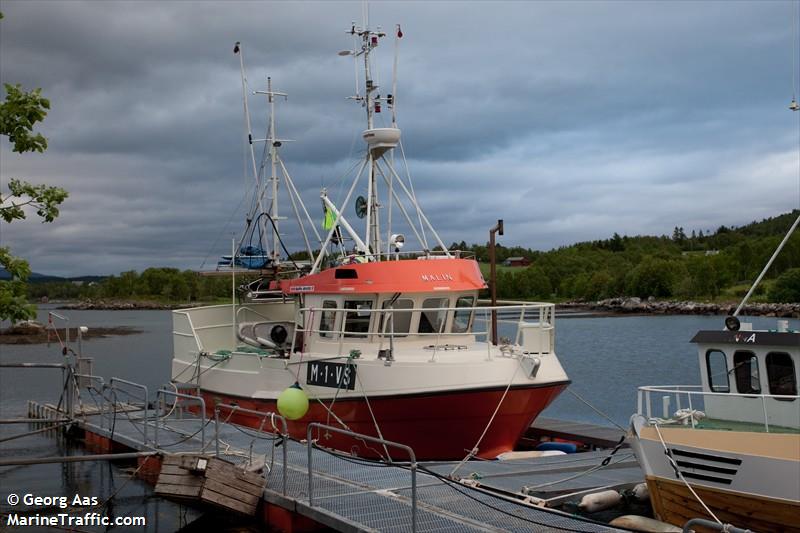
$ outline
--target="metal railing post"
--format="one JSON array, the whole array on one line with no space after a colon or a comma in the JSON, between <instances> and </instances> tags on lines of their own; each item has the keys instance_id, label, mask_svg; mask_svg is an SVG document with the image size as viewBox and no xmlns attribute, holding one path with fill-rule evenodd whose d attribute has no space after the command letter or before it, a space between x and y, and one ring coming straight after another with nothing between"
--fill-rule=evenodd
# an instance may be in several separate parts
<instances>
[{"instance_id":1,"label":"metal railing post","mask_svg":"<svg viewBox=\"0 0 800 533\"><path fill-rule=\"evenodd\" d=\"M411 462L410 467L412 487L412 503L411 507L412 521L412 525L411 529L413 533L417 532L417 497L416 484L417 462L413 449L406 445L388 440L343 429L319 423L310 423L307 427L307 442L308 458L309 480L309 505L313 507L313 477L312 454L313 442L311 436L313 429L318 428L327 432L337 433L344 435L398 449L405 451L408 455ZM389 460L391 463L391 456Z\"/></svg>"},{"instance_id":2,"label":"metal railing post","mask_svg":"<svg viewBox=\"0 0 800 533\"><path fill-rule=\"evenodd\" d=\"M637 414L642 415L643 415L643 392L641 388L640 387L637 391Z\"/></svg>"},{"instance_id":3,"label":"metal railing post","mask_svg":"<svg viewBox=\"0 0 800 533\"><path fill-rule=\"evenodd\" d=\"M769 426L767 410L766 403L766 397L763 395L761 395L762 405L763 410L764 414L765 430L766 433L769 433Z\"/></svg>"},{"instance_id":4,"label":"metal railing post","mask_svg":"<svg viewBox=\"0 0 800 533\"><path fill-rule=\"evenodd\" d=\"M92 381L96 381L100 383L100 395L101 399L99 408L100 410L99 414L100 416L100 427L103 428L105 427L105 410L104 406L105 402L105 396L103 392L106 387L104 380L101 376L96 376L89 374L75 374L75 378L86 379ZM88 389L90 387L84 387ZM85 418L85 412L84 415Z\"/></svg>"},{"instance_id":5,"label":"metal railing post","mask_svg":"<svg viewBox=\"0 0 800 533\"><path fill-rule=\"evenodd\" d=\"M214 410L215 426L215 455L218 459L220 455L219 450L219 406L217 405Z\"/></svg>"},{"instance_id":6,"label":"metal railing post","mask_svg":"<svg viewBox=\"0 0 800 533\"><path fill-rule=\"evenodd\" d=\"M167 395L175 397L177 402L179 398L187 399L199 403L200 407L201 429L200 428L201 440L201 444L200 451L202 452L205 448L206 439L205 438L206 414L206 405L204 400L202 397L175 392L164 389L157 390L157 398L162 398L167 396ZM157 447L158 426L156 424L156 445Z\"/></svg>"},{"instance_id":7,"label":"metal railing post","mask_svg":"<svg viewBox=\"0 0 800 533\"><path fill-rule=\"evenodd\" d=\"M308 486L309 506L313 507L313 478L312 455L312 450L313 442L311 436L311 432L314 424L309 424L307 427L307 454L308 476Z\"/></svg>"},{"instance_id":8,"label":"metal railing post","mask_svg":"<svg viewBox=\"0 0 800 533\"><path fill-rule=\"evenodd\" d=\"M147 386L120 378L116 377L112 377L109 382L111 390L116 392L117 388L113 385L116 383L121 383L142 390L144 394L143 398L141 398L143 402L144 419L143 428L143 433L144 445L147 445L148 440L147 435L147 428L149 416L149 391ZM128 396L132 396L129 391L125 391Z\"/></svg>"}]
</instances>

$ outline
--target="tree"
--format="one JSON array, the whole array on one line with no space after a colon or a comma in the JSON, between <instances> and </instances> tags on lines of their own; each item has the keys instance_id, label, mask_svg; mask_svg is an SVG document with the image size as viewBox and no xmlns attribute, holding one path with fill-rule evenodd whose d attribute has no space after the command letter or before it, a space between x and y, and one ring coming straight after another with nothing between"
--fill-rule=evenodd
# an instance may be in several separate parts
<instances>
[{"instance_id":1,"label":"tree","mask_svg":"<svg viewBox=\"0 0 800 533\"><path fill-rule=\"evenodd\" d=\"M4 101L0 105L0 135L5 136L13 146L13 151L18 153L33 152L43 153L47 146L47 142L43 134L33 131L36 124L44 120L51 103L41 95L41 88L27 92L19 85L4 84L6 95ZM10 193L4 196L0 190L0 218L7 223L26 218L25 206L32 206L44 222L52 222L59 214L58 206L67 198L68 194L64 189L43 185L35 185L19 179L11 179L8 186ZM7 281L0 281L0 320L18 321L35 317L35 307L26 302L26 283L31 271L27 261L13 256L7 248L0 247L0 267L8 271L11 278Z\"/></svg>"},{"instance_id":2,"label":"tree","mask_svg":"<svg viewBox=\"0 0 800 533\"><path fill-rule=\"evenodd\" d=\"M777 278L770 289L768 294L770 301L774 302L789 303L795 303L800 302L800 268L793 268L786 271Z\"/></svg>"},{"instance_id":3,"label":"tree","mask_svg":"<svg viewBox=\"0 0 800 533\"><path fill-rule=\"evenodd\" d=\"M11 255L6 248L0 247L0 264L10 274L10 280L0 282L0 320L10 320L14 322L30 318L35 315L35 307L27 303L26 295L26 281L31 273L27 262Z\"/></svg>"},{"instance_id":4,"label":"tree","mask_svg":"<svg viewBox=\"0 0 800 533\"><path fill-rule=\"evenodd\" d=\"M673 284L676 279L675 271L671 262L663 259L647 256L628 274L628 290L630 294L645 298L650 296L659 297L668 297L672 295L673 289Z\"/></svg>"}]
</instances>

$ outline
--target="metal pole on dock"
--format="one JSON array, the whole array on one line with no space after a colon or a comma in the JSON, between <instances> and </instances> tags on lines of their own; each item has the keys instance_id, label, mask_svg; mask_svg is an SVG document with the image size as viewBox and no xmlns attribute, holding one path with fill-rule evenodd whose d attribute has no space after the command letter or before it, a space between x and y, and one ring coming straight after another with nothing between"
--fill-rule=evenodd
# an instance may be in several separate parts
<instances>
[{"instance_id":1,"label":"metal pole on dock","mask_svg":"<svg viewBox=\"0 0 800 533\"><path fill-rule=\"evenodd\" d=\"M60 456L33 458L29 457L15 457L0 459L0 467L23 465L32 465L58 463L65 463L108 460L129 459L158 455L161 452L153 451L143 451L141 452L132 452L104 454L69 456Z\"/></svg>"},{"instance_id":2,"label":"metal pole on dock","mask_svg":"<svg viewBox=\"0 0 800 533\"><path fill-rule=\"evenodd\" d=\"M53 430L64 426L70 423L71 421L62 422L54 424L49 424L49 420L44 419L39 422L43 423L48 424L48 427L42 428L35 430L23 433L0 439L0 443L8 442L9 441L28 436Z\"/></svg>"},{"instance_id":3,"label":"metal pole on dock","mask_svg":"<svg viewBox=\"0 0 800 533\"><path fill-rule=\"evenodd\" d=\"M491 313L491 344L498 345L497 324L497 311L495 308L497 305L496 261L495 238L496 233L501 236L504 234L503 227L503 220L499 219L494 227L489 230L489 234L490 238L489 243L490 267L490 279L491 301L492 310Z\"/></svg>"}]
</instances>

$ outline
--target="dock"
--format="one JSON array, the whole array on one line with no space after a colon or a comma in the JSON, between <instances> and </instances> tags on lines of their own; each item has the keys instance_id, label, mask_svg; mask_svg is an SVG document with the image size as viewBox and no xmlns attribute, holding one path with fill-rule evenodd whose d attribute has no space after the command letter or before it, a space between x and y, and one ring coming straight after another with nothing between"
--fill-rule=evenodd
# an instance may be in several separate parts
<instances>
[{"instance_id":1,"label":"dock","mask_svg":"<svg viewBox=\"0 0 800 533\"><path fill-rule=\"evenodd\" d=\"M595 449L613 448L619 444L623 433L620 429L590 423L567 421L544 417L538 417L526 432L525 438L541 440L543 438L551 438L582 443ZM627 443L622 442L623 447L628 447Z\"/></svg>"},{"instance_id":2,"label":"dock","mask_svg":"<svg viewBox=\"0 0 800 533\"><path fill-rule=\"evenodd\" d=\"M100 377L83 375L83 389L75 395L94 408L46 406L30 401L26 420L40 420L62 425L68 420L71 435L78 435L93 454L84 460L135 459L137 476L156 486L155 494L164 497L176 496L192 505L214 507L252 516L278 531L302 531L329 528L342 531L550 531L554 529L593 532L617 531L614 527L547 507L599 487L626 487L642 480L642 476L629 451L618 451L605 466L599 467L610 451L502 461L471 461L461 464L444 462L430 463L418 462L410 448L370 436L353 434L342 428L311 424L305 441L290 439L282 416L272 413L255 413L263 419L262 431L229 423L230 416L239 406L218 404L208 411L201 398L186 390L159 389L152 397L145 386L113 377L107 384ZM392 457L407 453L407 460L384 463L323 448L326 435L334 432L349 434L378 449L393 448ZM0 457L0 466L32 463L33 458Z\"/></svg>"}]
</instances>

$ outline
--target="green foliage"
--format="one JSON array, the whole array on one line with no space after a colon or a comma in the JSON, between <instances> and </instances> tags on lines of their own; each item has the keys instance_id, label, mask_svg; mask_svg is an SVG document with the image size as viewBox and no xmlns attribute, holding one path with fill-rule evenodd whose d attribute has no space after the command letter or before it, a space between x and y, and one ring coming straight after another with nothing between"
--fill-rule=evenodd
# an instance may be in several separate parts
<instances>
[{"instance_id":1,"label":"green foliage","mask_svg":"<svg viewBox=\"0 0 800 533\"><path fill-rule=\"evenodd\" d=\"M38 282L29 285L27 297L39 299L45 297L52 299L99 299L157 301L180 304L196 301L210 302L231 297L231 279L227 276L212 277L202 276L191 270L182 271L174 268L148 268L140 274L135 271L127 271L104 279L98 282L86 283L77 283L65 281ZM247 281L237 276L237 284Z\"/></svg>"},{"instance_id":2,"label":"green foliage","mask_svg":"<svg viewBox=\"0 0 800 533\"><path fill-rule=\"evenodd\" d=\"M768 294L770 301L777 302L800 302L800 268L793 268L786 271L777 278L773 284Z\"/></svg>"},{"instance_id":3,"label":"green foliage","mask_svg":"<svg viewBox=\"0 0 800 533\"><path fill-rule=\"evenodd\" d=\"M47 147L47 142L43 135L33 132L34 126L45 118L50 107L49 100L41 96L41 89L38 88L26 93L19 84L15 85L5 83L6 99L0 106L0 134L8 137L10 142L14 145L13 151L20 153L35 151L42 153Z\"/></svg>"},{"instance_id":4,"label":"green foliage","mask_svg":"<svg viewBox=\"0 0 800 533\"><path fill-rule=\"evenodd\" d=\"M678 278L677 266L673 262L651 256L647 256L627 275L627 293L644 298L652 296L657 298L670 297L673 293L673 287Z\"/></svg>"},{"instance_id":5,"label":"green foliage","mask_svg":"<svg viewBox=\"0 0 800 533\"><path fill-rule=\"evenodd\" d=\"M6 95L4 101L0 105L0 135L7 137L12 144L14 153L43 152L47 149L47 141L42 134L34 131L34 127L45 118L50 107L50 101L43 97L39 88L26 92L19 84L14 85L4 84ZM58 206L66 199L68 194L64 189L43 185L34 185L18 179L12 179L9 183L10 194L4 196L0 190L0 218L8 223L25 218L24 206L32 206L44 222L52 222L59 214ZM31 272L27 262L12 256L7 248L1 248L0 253L0 266L10 273L12 279L0 281L0 320L9 320L16 321L35 317L35 307L30 305L25 301L26 283Z\"/></svg>"},{"instance_id":6,"label":"green foliage","mask_svg":"<svg viewBox=\"0 0 800 533\"><path fill-rule=\"evenodd\" d=\"M683 227L677 225L670 236L621 236L615 232L610 239L580 243L544 252L520 248L497 247L498 262L509 256L524 256L532 260L532 266L527 268L500 268L498 278L498 295L507 299L544 298L594 300L620 296L631 296L665 298L736 298L730 287L740 285L748 287L755 279L800 211L796 211L737 228L722 226L715 231L689 230L689 236ZM795 234L790 239L768 273L766 283L800 263L800 234ZM479 261L489 257L486 245L467 246L464 242L452 246L475 253ZM548 287L540 280L543 274L549 281L550 296L546 294Z\"/></svg>"},{"instance_id":7,"label":"green foliage","mask_svg":"<svg viewBox=\"0 0 800 533\"><path fill-rule=\"evenodd\" d=\"M45 118L50 107L49 100L41 96L41 88L27 92L23 91L20 85L12 85L5 83L6 97L0 105L0 135L6 136L13 145L13 151L18 153L33 152L43 153L47 146L47 141L42 134L33 131L36 124ZM68 194L64 189L43 185L34 185L18 179L12 179L9 183L10 194L4 196L0 191L0 218L7 222L25 218L24 206L30 205L37 210L37 214L47 222L52 222L59 214L58 206L67 198Z\"/></svg>"},{"instance_id":8,"label":"green foliage","mask_svg":"<svg viewBox=\"0 0 800 533\"><path fill-rule=\"evenodd\" d=\"M58 206L67 198L68 194L64 189L45 185L35 185L15 179L9 181L10 195L4 197L0 194L0 217L6 222L25 218L24 206L29 205L35 208L38 215L46 222L52 222L59 214Z\"/></svg>"},{"instance_id":9,"label":"green foliage","mask_svg":"<svg viewBox=\"0 0 800 533\"><path fill-rule=\"evenodd\" d=\"M11 279L0 282L0 320L9 320L13 322L35 318L35 307L27 303L26 296L26 282L31 272L28 264L25 260L12 256L9 252L8 248L0 247L0 265L7 270L10 275Z\"/></svg>"}]
</instances>

